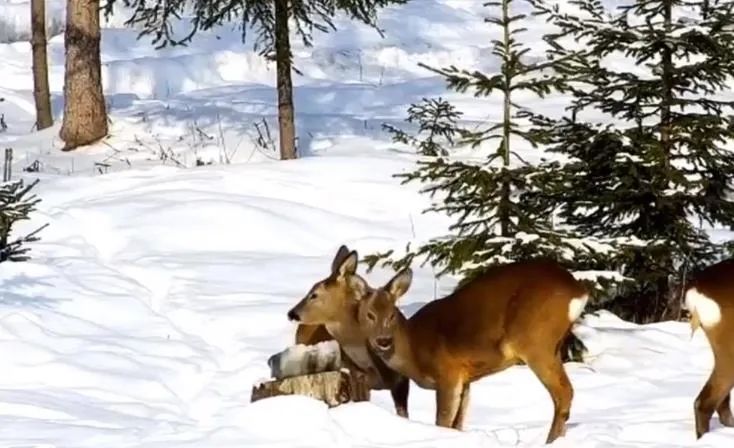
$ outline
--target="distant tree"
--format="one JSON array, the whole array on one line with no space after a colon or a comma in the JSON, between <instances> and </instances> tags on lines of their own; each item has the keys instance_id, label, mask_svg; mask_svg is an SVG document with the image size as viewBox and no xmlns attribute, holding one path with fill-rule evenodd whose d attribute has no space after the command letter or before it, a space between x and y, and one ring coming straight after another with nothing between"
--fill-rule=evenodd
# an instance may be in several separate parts
<instances>
[{"instance_id":1,"label":"distant tree","mask_svg":"<svg viewBox=\"0 0 734 448\"><path fill-rule=\"evenodd\" d=\"M297 159L295 121L295 113L293 99L293 89L291 71L291 60L292 56L288 24L289 18L289 0L274 0L274 14L275 18L274 29L274 51L276 63L276 78L278 105L279 129L279 144L281 159Z\"/></svg>"},{"instance_id":2,"label":"distant tree","mask_svg":"<svg viewBox=\"0 0 734 448\"><path fill-rule=\"evenodd\" d=\"M455 145L460 132L457 122L464 115L447 101L439 97L435 99L423 98L420 103L411 105L407 110L408 114L407 122L417 124L418 131L416 136L412 136L403 130L388 124L383 124L383 129L392 134L393 141L414 146L419 154L429 156L445 156L449 155L448 147Z\"/></svg>"},{"instance_id":3,"label":"distant tree","mask_svg":"<svg viewBox=\"0 0 734 448\"><path fill-rule=\"evenodd\" d=\"M9 261L25 261L29 259L27 253L30 249L24 244L40 240L37 235L46 225L24 236L12 239L11 235L15 224L21 221L29 219L29 215L33 212L40 199L29 192L38 182L37 180L26 186L22 180L0 182L0 262Z\"/></svg>"},{"instance_id":4,"label":"distant tree","mask_svg":"<svg viewBox=\"0 0 734 448\"><path fill-rule=\"evenodd\" d=\"M44 129L53 125L53 121L50 100L50 91L48 77L47 46L45 11L45 0L31 0L31 42L33 58L33 64L34 96L36 111L36 126L38 130Z\"/></svg>"},{"instance_id":5,"label":"distant tree","mask_svg":"<svg viewBox=\"0 0 734 448\"><path fill-rule=\"evenodd\" d=\"M243 42L249 26L258 31L254 47L261 49L261 54L276 62L278 102L278 114L280 133L279 143L281 159L297 159L295 115L291 74L293 68L290 39L289 22L293 24L295 33L307 47L313 43L313 31L328 32L336 29L332 19L339 13L343 13L378 30L376 22L378 9L394 4L402 4L409 0L106 0L105 8L107 13L111 13L115 3L120 2L134 10L127 24L142 25L141 35L153 35L153 43L162 46L187 44L199 30L207 30L233 20L240 20ZM191 28L187 34L177 37L172 34L172 23L189 14Z\"/></svg>"},{"instance_id":6,"label":"distant tree","mask_svg":"<svg viewBox=\"0 0 734 448\"><path fill-rule=\"evenodd\" d=\"M563 193L555 196L563 217L583 234L607 239L615 249L608 254L607 265L631 280L612 292L610 308L625 319L644 322L681 317L679 286L687 274L726 255L726 246L712 241L704 226L734 227L734 154L727 146L734 138L734 102L721 97L734 73L734 3L730 0L638 0L621 6L612 14L597 0L580 0L578 16L556 7L546 7L560 32L551 38L556 58L564 60L557 68L574 80L572 115L580 118L589 110L606 114L604 127L571 118L551 126L554 141L550 150L565 157L567 162L556 167L563 180ZM563 43L570 41L578 43L573 50Z\"/></svg>"},{"instance_id":7,"label":"distant tree","mask_svg":"<svg viewBox=\"0 0 734 448\"><path fill-rule=\"evenodd\" d=\"M100 0L68 0L66 12L65 45L64 113L60 136L65 143L63 150L67 151L99 140L108 134L107 114L101 80L100 37Z\"/></svg>"}]
</instances>

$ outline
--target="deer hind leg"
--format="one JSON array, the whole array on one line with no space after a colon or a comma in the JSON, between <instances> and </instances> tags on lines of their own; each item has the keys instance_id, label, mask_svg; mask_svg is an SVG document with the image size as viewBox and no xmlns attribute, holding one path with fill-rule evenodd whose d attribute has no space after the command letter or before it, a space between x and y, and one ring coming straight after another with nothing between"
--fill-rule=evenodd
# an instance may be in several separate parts
<instances>
[{"instance_id":1,"label":"deer hind leg","mask_svg":"<svg viewBox=\"0 0 734 448\"><path fill-rule=\"evenodd\" d=\"M459 407L453 422L452 427L457 430L463 430L463 425L467 412L469 402L470 392L470 382L465 382L462 388Z\"/></svg>"},{"instance_id":2,"label":"deer hind leg","mask_svg":"<svg viewBox=\"0 0 734 448\"><path fill-rule=\"evenodd\" d=\"M554 417L547 438L546 443L550 443L559 437L564 436L566 431L566 423L569 417L571 404L573 397L573 388L564 369L559 353L554 355L544 354L540 356L530 358L526 360L528 366L543 384L551 396L554 406Z\"/></svg>"},{"instance_id":3,"label":"deer hind leg","mask_svg":"<svg viewBox=\"0 0 734 448\"><path fill-rule=\"evenodd\" d=\"M443 381L436 385L436 425L444 427L453 427L454 422L460 407L462 391L462 382L457 379L450 381Z\"/></svg>"},{"instance_id":4,"label":"deer hind leg","mask_svg":"<svg viewBox=\"0 0 734 448\"><path fill-rule=\"evenodd\" d=\"M696 434L697 439L701 437L710 430L710 420L715 410L719 411L720 418L722 417L722 424L725 424L723 420L731 418L731 411L726 399L729 395L734 381L734 359L728 355L725 360L720 357L716 357L714 368L709 378L701 390L694 403Z\"/></svg>"},{"instance_id":5,"label":"deer hind leg","mask_svg":"<svg viewBox=\"0 0 734 448\"><path fill-rule=\"evenodd\" d=\"M727 393L726 395L717 409L717 413L721 424L728 427L734 427L734 416L732 413L730 406L730 393Z\"/></svg>"},{"instance_id":6,"label":"deer hind leg","mask_svg":"<svg viewBox=\"0 0 734 448\"><path fill-rule=\"evenodd\" d=\"M390 391L392 396L397 414L402 417L408 418L408 401L410 382L409 378L405 377L400 377L392 386Z\"/></svg>"}]
</instances>

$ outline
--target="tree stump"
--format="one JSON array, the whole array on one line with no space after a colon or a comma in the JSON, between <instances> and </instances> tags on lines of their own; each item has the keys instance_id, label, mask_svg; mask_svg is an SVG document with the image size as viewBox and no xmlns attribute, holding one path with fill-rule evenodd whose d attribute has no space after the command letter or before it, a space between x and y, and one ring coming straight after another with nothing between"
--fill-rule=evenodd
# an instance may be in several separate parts
<instances>
[{"instance_id":1,"label":"tree stump","mask_svg":"<svg viewBox=\"0 0 734 448\"><path fill-rule=\"evenodd\" d=\"M305 395L323 401L331 408L347 402L370 401L370 389L365 376L359 373L354 374L345 369L337 371L328 371L273 380L254 385L251 396L251 402L270 397L284 395Z\"/></svg>"}]
</instances>

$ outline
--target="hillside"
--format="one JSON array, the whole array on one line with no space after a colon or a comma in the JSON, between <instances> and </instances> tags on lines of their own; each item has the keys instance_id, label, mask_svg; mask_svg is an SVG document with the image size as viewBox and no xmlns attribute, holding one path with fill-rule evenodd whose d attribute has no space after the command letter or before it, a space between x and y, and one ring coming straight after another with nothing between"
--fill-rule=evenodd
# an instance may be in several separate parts
<instances>
[{"instance_id":1,"label":"hillside","mask_svg":"<svg viewBox=\"0 0 734 448\"><path fill-rule=\"evenodd\" d=\"M28 263L4 263L0 272L0 445L11 447L323 447L542 447L553 411L547 392L527 368L518 366L474 384L465 433L434 427L434 393L411 385L410 422L395 416L388 391L374 392L372 402L346 405L332 410L304 397L284 397L248 404L251 385L269 375L266 359L292 342L295 327L285 314L327 270L336 248L343 242L365 254L441 234L449 223L445 217L420 213L429 203L415 186L401 186L391 175L411 167L414 156L392 144L380 128L383 122L401 123L410 102L439 95L455 99L471 121L497 118L501 110L490 101L445 92L443 81L417 66L417 62L487 68L497 63L488 52L492 34L483 22L481 0L417 0L405 6L386 10L379 19L386 38L369 29L339 20L339 32L319 36L313 48L296 47L296 65L305 75L295 77L299 143L306 158L280 163L270 148L258 146L256 124L265 119L275 133L274 68L241 42L239 30L226 28L199 36L189 47L158 51L123 26L125 10L104 25L102 47L104 89L111 109L111 137L92 147L62 154L57 136L60 123L43 132L30 132L33 116L30 44L21 41L27 21L25 2L0 1L0 98L7 130L0 134L0 147L14 148L14 175L39 179L40 210L19 232L49 222ZM587 363L567 365L576 392L568 432L554 447L625 448L730 447L734 431L713 421L713 431L696 444L693 429L693 400L711 369L712 357L705 338L681 322L637 326L605 313L586 318L575 330L591 350ZM450 277L435 281L431 269L414 267L417 275L401 306L407 314L453 287ZM62 109L63 35L54 35L49 44L50 80L56 118ZM64 2L48 0L50 12L60 30ZM379 270L367 276L375 285L388 279L391 273ZM544 24L539 22L530 35L541 35ZM37 173L21 171L36 162Z\"/></svg>"}]
</instances>

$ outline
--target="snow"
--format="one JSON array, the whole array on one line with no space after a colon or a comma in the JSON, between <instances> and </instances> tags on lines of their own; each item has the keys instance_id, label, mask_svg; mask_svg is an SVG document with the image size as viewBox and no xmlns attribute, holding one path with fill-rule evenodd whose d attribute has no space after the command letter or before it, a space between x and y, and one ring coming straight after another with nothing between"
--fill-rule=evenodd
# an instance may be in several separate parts
<instances>
[{"instance_id":1,"label":"snow","mask_svg":"<svg viewBox=\"0 0 734 448\"><path fill-rule=\"evenodd\" d=\"M10 43L20 41L29 41L31 33L30 4L30 0L5 0L0 3L0 43ZM65 0L45 0L46 14L47 36L50 37L62 33L65 20Z\"/></svg>"},{"instance_id":2,"label":"snow","mask_svg":"<svg viewBox=\"0 0 734 448\"><path fill-rule=\"evenodd\" d=\"M299 144L305 157L297 161L275 162L275 146L256 144L263 121L276 133L274 69L241 41L234 25L200 35L190 46L157 51L123 26L127 11L120 11L104 24L102 49L104 91L111 111L111 135L104 142L69 153L60 152L59 132L63 83L63 1L49 1L49 61L55 127L34 133L30 45L26 42L28 1L0 1L0 95L6 130L0 134L0 147L14 148L13 178L42 179L35 191L42 200L35 215L16 229L20 234L48 222L27 263L3 263L0 272L0 445L11 447L353 447L542 447L553 412L547 392L525 366L517 366L474 383L465 432L434 427L435 395L412 384L409 404L410 420L397 417L388 391L374 391L370 403L352 403L331 409L307 397L278 397L249 404L251 386L271 375L267 360L293 344L295 328L285 314L324 275L341 243L366 254L418 243L443 234L451 222L442 215L421 213L431 202L415 185L402 186L392 175L412 168L416 156L392 144L380 128L383 121L402 127L407 106L423 97L445 96L463 110L465 125L499 118L501 102L446 92L443 81L417 66L417 62L488 70L498 65L489 48L492 37L481 2L465 0L420 0L386 10L380 17L384 40L372 30L338 19L339 33L318 36L312 49L294 41L295 62L304 75L295 77ZM694 441L692 402L710 372L713 357L701 331L692 336L686 323L633 325L605 312L585 318L575 330L591 351L587 363L566 365L576 392L567 434L554 447L730 447L734 432L713 421L712 431L699 442ZM409 316L425 302L450 291L456 279L435 279L431 268L414 266L414 282L400 305ZM535 18L527 35L536 40L532 55L543 54L539 36L547 25ZM365 276L374 286L389 280L391 271L378 269ZM560 111L564 98L550 98L541 113ZM541 154L525 149L524 159L539 160ZM730 231L715 229L717 239L731 238Z\"/></svg>"}]
</instances>

